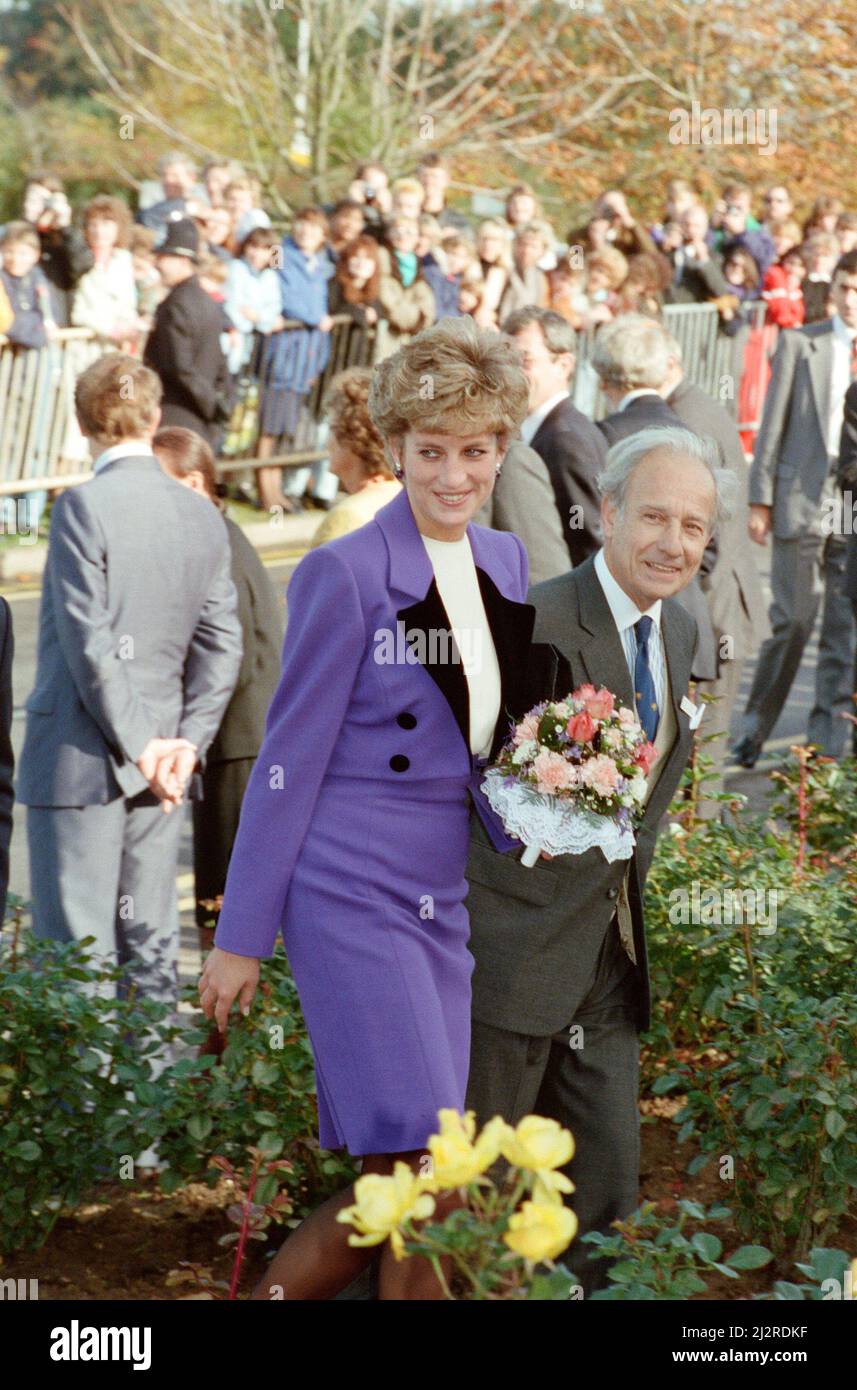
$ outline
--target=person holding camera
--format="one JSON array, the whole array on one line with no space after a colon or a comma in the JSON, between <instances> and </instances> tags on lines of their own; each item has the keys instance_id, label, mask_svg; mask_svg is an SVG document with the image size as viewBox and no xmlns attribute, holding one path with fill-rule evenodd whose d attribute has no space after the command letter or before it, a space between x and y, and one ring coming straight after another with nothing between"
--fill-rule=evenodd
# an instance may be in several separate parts
<instances>
[{"instance_id":1,"label":"person holding camera","mask_svg":"<svg viewBox=\"0 0 857 1390\"><path fill-rule=\"evenodd\" d=\"M220 333L227 327L222 309L202 287L195 271L199 264L199 233L194 223L187 218L170 222L165 239L155 254L160 277L169 292L156 311L153 327L145 348L144 363L159 375L163 389L163 425L187 427L200 435L217 452L224 426L230 417L234 402L234 388L220 341Z\"/></svg>"},{"instance_id":2,"label":"person holding camera","mask_svg":"<svg viewBox=\"0 0 857 1390\"><path fill-rule=\"evenodd\" d=\"M704 207L698 202L684 210L679 220L682 233L682 244L670 254L673 272L671 285L667 289L665 296L668 303L703 303L731 293L730 286L723 273L721 258L709 245L709 219Z\"/></svg>"},{"instance_id":3,"label":"person holding camera","mask_svg":"<svg viewBox=\"0 0 857 1390\"><path fill-rule=\"evenodd\" d=\"M81 232L72 225L72 210L60 179L52 174L44 173L30 178L25 186L22 211L23 219L34 227L39 237L40 246L39 265L49 284L51 317L58 327L68 327L71 297L80 279L94 264L93 255Z\"/></svg>"}]
</instances>

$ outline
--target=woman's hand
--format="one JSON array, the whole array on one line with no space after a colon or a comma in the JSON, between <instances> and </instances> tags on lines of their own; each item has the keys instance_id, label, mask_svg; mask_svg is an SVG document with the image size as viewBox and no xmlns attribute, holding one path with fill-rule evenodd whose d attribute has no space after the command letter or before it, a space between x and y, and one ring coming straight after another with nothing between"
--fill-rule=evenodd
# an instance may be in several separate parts
<instances>
[{"instance_id":1,"label":"woman's hand","mask_svg":"<svg viewBox=\"0 0 857 1390\"><path fill-rule=\"evenodd\" d=\"M203 1011L208 1020L214 1018L221 1033L225 1034L229 1012L237 996L242 1014L247 1015L259 981L259 959L226 951L215 946L206 960L199 983L199 994Z\"/></svg>"}]
</instances>

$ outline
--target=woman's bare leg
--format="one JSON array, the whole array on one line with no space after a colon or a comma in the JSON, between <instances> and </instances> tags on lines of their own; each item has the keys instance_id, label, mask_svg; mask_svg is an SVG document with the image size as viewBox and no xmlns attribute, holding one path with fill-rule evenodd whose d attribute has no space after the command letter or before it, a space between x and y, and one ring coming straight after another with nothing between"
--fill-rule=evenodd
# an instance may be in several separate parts
<instances>
[{"instance_id":1,"label":"woman's bare leg","mask_svg":"<svg viewBox=\"0 0 857 1390\"><path fill-rule=\"evenodd\" d=\"M442 1299L444 1293L429 1262L415 1255L396 1262L389 1247L353 1247L348 1244L352 1226L336 1221L337 1213L354 1202L354 1187L352 1183L340 1193L333 1195L302 1222L281 1247L251 1295L252 1300L278 1299L289 1300L328 1300L340 1292L381 1254L379 1295L380 1299ZM396 1161L406 1161L417 1172L426 1157L421 1151L388 1155L366 1155L361 1166L363 1174L373 1172L390 1175ZM436 1198L437 1214L440 1218L459 1203L454 1195L448 1198ZM444 1277L449 1279L449 1270L443 1261Z\"/></svg>"},{"instance_id":2,"label":"woman's bare leg","mask_svg":"<svg viewBox=\"0 0 857 1390\"><path fill-rule=\"evenodd\" d=\"M348 1245L348 1236L353 1233L353 1227L336 1221L337 1213L354 1202L353 1184L331 1197L302 1222L281 1247L251 1295L252 1300L272 1299L295 1300L329 1300L345 1288L378 1254L377 1247L353 1247Z\"/></svg>"},{"instance_id":3,"label":"woman's bare leg","mask_svg":"<svg viewBox=\"0 0 857 1390\"><path fill-rule=\"evenodd\" d=\"M414 1255L397 1260L388 1242L382 1248L379 1270L379 1300L443 1300L447 1295L431 1263L424 1256ZM461 1205L461 1200L457 1193L435 1195L435 1211L430 1221L439 1223L453 1210ZM427 1155L421 1151L390 1155L391 1167L394 1161L406 1161L416 1173L421 1171ZM448 1287L452 1272L452 1263L449 1257L441 1257L439 1262L443 1277Z\"/></svg>"}]
</instances>

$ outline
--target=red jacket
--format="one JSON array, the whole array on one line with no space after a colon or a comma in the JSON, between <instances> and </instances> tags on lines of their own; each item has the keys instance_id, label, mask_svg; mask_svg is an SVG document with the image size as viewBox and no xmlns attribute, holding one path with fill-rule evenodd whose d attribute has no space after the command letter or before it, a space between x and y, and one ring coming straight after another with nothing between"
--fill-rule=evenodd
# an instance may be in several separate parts
<instances>
[{"instance_id":1,"label":"red jacket","mask_svg":"<svg viewBox=\"0 0 857 1390\"><path fill-rule=\"evenodd\" d=\"M782 328L800 327L804 322L805 311L802 288L788 289L786 283L786 273L783 265L775 264L768 269L763 279L762 297L767 304L766 322L775 324Z\"/></svg>"}]
</instances>

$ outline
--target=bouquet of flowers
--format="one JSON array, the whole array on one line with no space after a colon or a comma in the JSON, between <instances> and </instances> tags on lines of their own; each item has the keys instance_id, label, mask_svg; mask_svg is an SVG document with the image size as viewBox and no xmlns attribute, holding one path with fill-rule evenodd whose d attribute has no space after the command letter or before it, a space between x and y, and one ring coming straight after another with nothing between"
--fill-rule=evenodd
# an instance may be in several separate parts
<instances>
[{"instance_id":1,"label":"bouquet of flowers","mask_svg":"<svg viewBox=\"0 0 857 1390\"><path fill-rule=\"evenodd\" d=\"M641 727L635 710L619 704L607 688L583 685L562 700L539 703L515 725L494 766L487 769L481 786L493 810L500 816L508 833L521 839L527 848L520 862L531 868L543 850L551 854L582 853L597 844L609 862L630 858L634 847L634 826L641 813L648 773L658 755Z\"/></svg>"}]
</instances>

